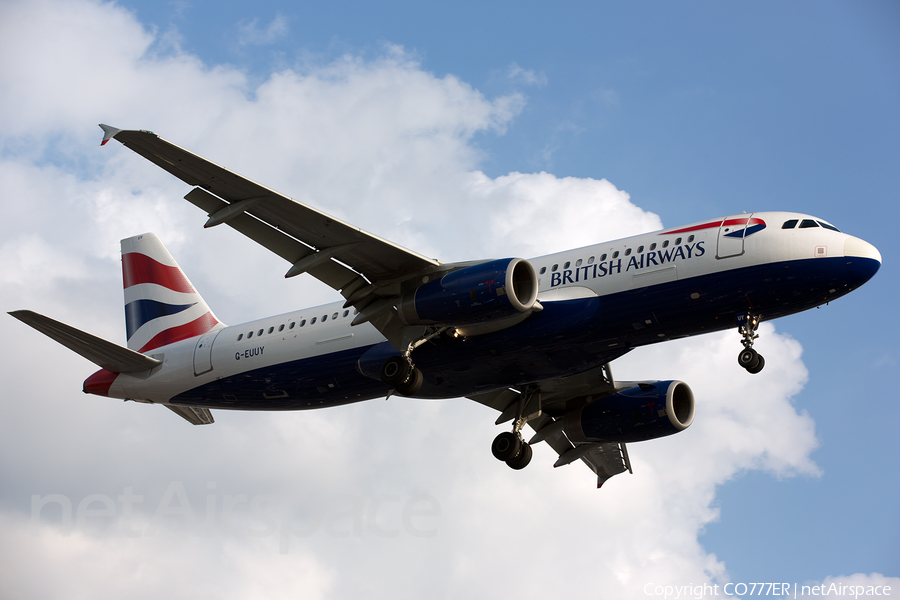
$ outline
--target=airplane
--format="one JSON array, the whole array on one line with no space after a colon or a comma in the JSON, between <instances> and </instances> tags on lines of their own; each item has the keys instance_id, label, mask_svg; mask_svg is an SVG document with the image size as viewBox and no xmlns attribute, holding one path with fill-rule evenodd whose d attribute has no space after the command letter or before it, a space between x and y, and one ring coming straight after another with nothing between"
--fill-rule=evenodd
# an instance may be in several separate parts
<instances>
[{"instance_id":1,"label":"airplane","mask_svg":"<svg viewBox=\"0 0 900 600\"><path fill-rule=\"evenodd\" d=\"M759 323L827 304L864 284L878 271L883 258L874 246L812 215L774 211L736 214L528 259L513 257L446 263L419 255L255 183L144 130L122 130L102 124L104 145L113 138L193 187L184 198L207 213L206 228L226 224L289 262L288 278L307 273L342 294L342 301L230 326L220 322L156 235L147 232L121 241L127 341L126 348L26 309L8 313L102 367L83 382L84 393L166 406L193 424L213 424L212 410L295 410L329 407L397 394L417 398L468 398L499 411L496 424L513 423L492 442L492 454L515 470L524 468L532 459L532 446L545 441L559 456L555 468L580 460L596 474L598 489L612 476L632 469L626 445L678 433L691 425L695 412L695 395L684 381L615 381L609 363L640 346L733 328L742 336L738 364L753 375L763 370L766 361L753 347ZM527 441L522 433L526 423L535 433Z\"/></svg>"}]
</instances>

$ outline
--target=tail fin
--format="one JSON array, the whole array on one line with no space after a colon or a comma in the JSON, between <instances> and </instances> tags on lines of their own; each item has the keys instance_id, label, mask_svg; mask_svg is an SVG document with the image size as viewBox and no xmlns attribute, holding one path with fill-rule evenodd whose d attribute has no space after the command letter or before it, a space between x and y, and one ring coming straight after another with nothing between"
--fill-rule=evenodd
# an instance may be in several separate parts
<instances>
[{"instance_id":1,"label":"tail fin","mask_svg":"<svg viewBox=\"0 0 900 600\"><path fill-rule=\"evenodd\" d=\"M168 344L201 335L215 328L223 327L156 235L151 232L121 240L127 342L127 348L143 353Z\"/></svg>"}]
</instances>

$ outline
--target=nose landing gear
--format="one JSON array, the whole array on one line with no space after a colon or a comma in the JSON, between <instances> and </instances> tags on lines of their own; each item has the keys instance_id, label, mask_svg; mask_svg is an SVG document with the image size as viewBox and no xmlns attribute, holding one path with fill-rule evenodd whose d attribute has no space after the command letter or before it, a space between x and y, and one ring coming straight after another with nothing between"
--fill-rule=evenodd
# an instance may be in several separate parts
<instances>
[{"instance_id":1,"label":"nose landing gear","mask_svg":"<svg viewBox=\"0 0 900 600\"><path fill-rule=\"evenodd\" d=\"M759 325L760 319L760 315L753 315L748 312L743 322L739 327L739 332L742 336L742 342L744 349L738 354L738 364L752 374L760 373L765 365L765 358L752 348L754 341L760 336L755 333Z\"/></svg>"}]
</instances>

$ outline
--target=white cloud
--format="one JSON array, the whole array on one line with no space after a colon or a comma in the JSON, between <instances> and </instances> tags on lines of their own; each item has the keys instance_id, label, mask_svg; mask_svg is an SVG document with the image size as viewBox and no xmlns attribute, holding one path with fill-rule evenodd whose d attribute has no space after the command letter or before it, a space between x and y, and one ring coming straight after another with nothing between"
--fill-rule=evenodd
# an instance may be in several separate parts
<instances>
[{"instance_id":1,"label":"white cloud","mask_svg":"<svg viewBox=\"0 0 900 600\"><path fill-rule=\"evenodd\" d=\"M548 82L546 75L542 72L538 72L520 67L517 63L513 62L507 70L507 76L512 82L541 87L546 86Z\"/></svg>"},{"instance_id":2,"label":"white cloud","mask_svg":"<svg viewBox=\"0 0 900 600\"><path fill-rule=\"evenodd\" d=\"M472 172L468 178L466 191L482 206L491 206L490 237L484 244L492 253L516 253L527 257L592 244L603 239L613 239L663 228L658 217L639 208L630 202L630 196L606 180L568 177L562 179L545 172L533 174L513 173L493 179L480 172Z\"/></svg>"},{"instance_id":3,"label":"white cloud","mask_svg":"<svg viewBox=\"0 0 900 600\"><path fill-rule=\"evenodd\" d=\"M8 317L0 321L0 334L17 342L3 366L7 412L0 424L0 512L3 597L83 596L265 597L359 597L377 589L393 596L466 595L568 596L602 581L610 598L641 598L646 581L727 581L727 567L698 543L698 534L718 516L713 503L717 486L749 468L782 476L819 474L809 455L816 446L813 421L790 404L806 377L799 344L765 323L758 348L767 356L767 370L753 378L737 367L738 335L717 334L634 351L614 365L617 378L684 378L699 397L697 419L686 433L631 448L635 475L618 476L597 492L590 472L578 465L552 470L553 452L538 446L531 467L515 473L489 456L495 414L469 401L426 402L397 398L319 411L273 414L219 412L212 427L190 427L163 408L82 396L77 386L93 367ZM11 309L43 304L49 313L113 339L122 336L118 238L155 229L221 318L232 322L333 299L335 294L312 280L282 280L286 265L225 228L202 231L204 216L179 198L189 189L117 143L100 148L98 122L156 130L177 144L386 238L449 261L508 254L530 256L658 228L662 223L609 181L514 173L492 179L482 172L472 138L478 132L502 134L524 106L521 95L490 98L454 76L436 77L396 48L371 61L353 57L280 71L252 90L244 73L176 51L153 55L157 40L132 15L112 4L44 1L4 3L0 20L0 182L5 219L0 228L4 269L0 300ZM64 494L76 506L93 493L115 499L128 487L144 497L134 523L147 523L174 482L181 484L199 519L210 504L221 521L225 497L268 495L294 506L289 522L295 529L316 519L319 524L308 536L288 533L286 554L279 535L196 535L173 516L157 535L133 538L122 534L123 511L67 536L51 517L31 525L31 495ZM421 521L437 535L418 537L405 528L402 509L424 495L435 500L438 512ZM12 53L29 39L40 40L31 54Z\"/></svg>"},{"instance_id":4,"label":"white cloud","mask_svg":"<svg viewBox=\"0 0 900 600\"><path fill-rule=\"evenodd\" d=\"M244 598L296 598L299 590L304 598L327 598L334 585L335 572L310 552L283 555L260 552L256 541L225 539L211 545L208 538L175 533L150 537L127 537L123 535L105 535L77 530L67 534L58 528L0 515L5 547L17 547L19 552L4 552L4 598L123 598L195 597ZM188 564L198 567L216 566L215 571L184 567ZM55 576L47 578L45 568L52 564ZM84 582L82 586L74 585L76 580Z\"/></svg>"},{"instance_id":5,"label":"white cloud","mask_svg":"<svg viewBox=\"0 0 900 600\"><path fill-rule=\"evenodd\" d=\"M238 25L238 40L241 45L265 45L273 43L289 34L289 29L287 19L279 13L266 27L260 27L258 18L241 21Z\"/></svg>"}]
</instances>

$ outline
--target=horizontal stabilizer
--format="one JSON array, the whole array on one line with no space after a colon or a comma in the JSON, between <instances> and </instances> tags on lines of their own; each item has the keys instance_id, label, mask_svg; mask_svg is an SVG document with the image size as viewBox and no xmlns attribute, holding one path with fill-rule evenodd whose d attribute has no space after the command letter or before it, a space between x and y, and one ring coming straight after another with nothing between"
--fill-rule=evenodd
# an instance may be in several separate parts
<instances>
[{"instance_id":1,"label":"horizontal stabilizer","mask_svg":"<svg viewBox=\"0 0 900 600\"><path fill-rule=\"evenodd\" d=\"M161 364L161 361L113 343L30 310L11 311L9 314L91 361L102 368L113 373L133 373L147 371Z\"/></svg>"},{"instance_id":2,"label":"horizontal stabilizer","mask_svg":"<svg viewBox=\"0 0 900 600\"><path fill-rule=\"evenodd\" d=\"M163 405L171 410L191 423L195 425L211 424L214 423L214 419L211 413L208 409L204 408L173 405Z\"/></svg>"}]
</instances>

